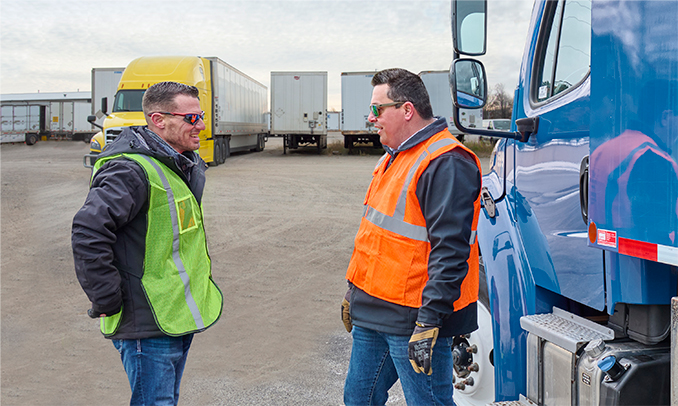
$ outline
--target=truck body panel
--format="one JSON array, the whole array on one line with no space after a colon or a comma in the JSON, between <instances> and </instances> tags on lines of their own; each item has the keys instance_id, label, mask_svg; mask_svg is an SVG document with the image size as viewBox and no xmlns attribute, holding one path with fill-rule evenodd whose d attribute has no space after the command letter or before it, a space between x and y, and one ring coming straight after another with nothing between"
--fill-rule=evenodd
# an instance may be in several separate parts
<instances>
[{"instance_id":1,"label":"truck body panel","mask_svg":"<svg viewBox=\"0 0 678 406\"><path fill-rule=\"evenodd\" d=\"M213 114L215 123L215 134L232 136L231 141L233 146L252 145L253 140L246 137L267 132L266 114L267 110L267 88L261 84L218 58L205 58L211 62L211 77L214 94Z\"/></svg>"},{"instance_id":2,"label":"truck body panel","mask_svg":"<svg viewBox=\"0 0 678 406\"><path fill-rule=\"evenodd\" d=\"M514 100L511 134L495 132L500 139L493 152L490 172L483 177L483 185L489 193L478 223L478 241L482 255L493 329L478 334L493 334L494 398L498 401L516 401L523 395L536 404L667 404L671 385L667 375L670 363L675 377L676 355L670 357L667 342L672 318L670 303L678 293L678 60L677 1L557 1L537 0L534 5ZM573 328L538 323L543 317L559 315L562 320L584 320ZM604 337L595 338L587 322L610 330ZM581 331L581 337L569 347L562 344L572 331ZM471 395L463 390L456 394L461 404L474 404ZM618 377L606 367L620 365ZM476 7L460 0L461 7Z\"/></svg>"}]
</instances>

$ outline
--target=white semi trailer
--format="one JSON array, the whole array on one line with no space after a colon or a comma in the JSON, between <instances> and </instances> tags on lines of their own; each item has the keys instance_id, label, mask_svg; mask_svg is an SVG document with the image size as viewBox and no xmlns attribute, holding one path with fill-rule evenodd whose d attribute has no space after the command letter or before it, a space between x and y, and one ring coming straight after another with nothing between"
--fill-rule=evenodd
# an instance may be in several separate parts
<instances>
[{"instance_id":1,"label":"white semi trailer","mask_svg":"<svg viewBox=\"0 0 678 406\"><path fill-rule=\"evenodd\" d=\"M381 148L381 144L379 140L379 136L372 123L368 121L369 111L369 107L373 88L370 81L376 72L343 72L341 75L341 90L342 108L341 131L344 138L344 147L351 150L358 144L370 144L375 148Z\"/></svg>"},{"instance_id":2,"label":"white semi trailer","mask_svg":"<svg viewBox=\"0 0 678 406\"><path fill-rule=\"evenodd\" d=\"M88 141L96 131L92 127L86 120L91 110L91 92L61 92L57 93L5 94L0 97L2 107L0 113L2 124L0 136L0 143L19 142L24 142L29 145L33 145L40 139L68 139Z\"/></svg>"},{"instance_id":3,"label":"white semi trailer","mask_svg":"<svg viewBox=\"0 0 678 406\"><path fill-rule=\"evenodd\" d=\"M109 110L109 105L112 107L113 102L120 80L125 69L123 66L116 68L93 68L91 74L92 103L91 114L97 117L95 123L103 126L103 120Z\"/></svg>"},{"instance_id":4,"label":"white semi trailer","mask_svg":"<svg viewBox=\"0 0 678 406\"><path fill-rule=\"evenodd\" d=\"M315 144L318 152L327 147L327 72L271 72L271 134L284 136L284 153L289 149L294 149Z\"/></svg>"}]
</instances>

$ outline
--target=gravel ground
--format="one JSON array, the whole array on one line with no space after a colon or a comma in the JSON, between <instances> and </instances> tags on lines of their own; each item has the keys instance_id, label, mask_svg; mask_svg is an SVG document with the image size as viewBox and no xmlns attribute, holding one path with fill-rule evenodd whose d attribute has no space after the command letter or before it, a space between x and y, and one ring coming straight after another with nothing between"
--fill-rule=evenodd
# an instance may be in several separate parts
<instances>
[{"instance_id":1,"label":"gravel ground","mask_svg":"<svg viewBox=\"0 0 678 406\"><path fill-rule=\"evenodd\" d=\"M223 316L215 326L195 337L182 382L181 405L342 405L343 383L348 365L351 341L340 320L340 301L346 289L344 277L362 212L362 200L379 155L316 155L313 151L297 150L282 154L281 138L271 138L263 152L235 154L225 164L208 169L204 203L208 239L214 277L225 296ZM1 193L1 404L6 405L127 405L131 391L115 348L98 332L98 323L85 316L89 303L75 277L70 246L70 222L86 196L90 171L82 166L82 156L89 150L84 142L49 142L28 146L21 144L1 145ZM393 387L388 405L405 405L401 388ZM342 136L335 133L329 137L330 143Z\"/></svg>"}]
</instances>

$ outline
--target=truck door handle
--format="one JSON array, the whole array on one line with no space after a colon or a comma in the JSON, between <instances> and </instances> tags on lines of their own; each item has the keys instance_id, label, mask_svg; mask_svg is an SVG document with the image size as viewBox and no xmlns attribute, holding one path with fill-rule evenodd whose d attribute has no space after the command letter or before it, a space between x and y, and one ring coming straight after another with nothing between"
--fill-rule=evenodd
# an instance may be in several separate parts
<instances>
[{"instance_id":1,"label":"truck door handle","mask_svg":"<svg viewBox=\"0 0 678 406\"><path fill-rule=\"evenodd\" d=\"M481 200L485 209L487 213L490 218L494 218L496 214L495 202L488 190L487 187L483 187L481 191Z\"/></svg>"},{"instance_id":2,"label":"truck door handle","mask_svg":"<svg viewBox=\"0 0 678 406\"><path fill-rule=\"evenodd\" d=\"M589 169L589 157L587 154L582 160L580 164L579 185L580 205L580 209L583 221L588 226L588 191L589 175L588 177Z\"/></svg>"}]
</instances>

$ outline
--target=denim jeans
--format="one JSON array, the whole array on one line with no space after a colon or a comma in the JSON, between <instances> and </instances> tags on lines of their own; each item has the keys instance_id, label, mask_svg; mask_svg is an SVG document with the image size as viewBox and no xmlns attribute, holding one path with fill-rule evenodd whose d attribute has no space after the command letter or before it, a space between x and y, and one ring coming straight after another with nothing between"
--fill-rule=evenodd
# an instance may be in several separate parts
<instances>
[{"instance_id":1,"label":"denim jeans","mask_svg":"<svg viewBox=\"0 0 678 406\"><path fill-rule=\"evenodd\" d=\"M132 393L130 405L178 405L180 384L188 352L193 338L193 334L183 336L177 337L161 337L133 340L112 340L115 347L120 354L124 368L128 376Z\"/></svg>"},{"instance_id":2,"label":"denim jeans","mask_svg":"<svg viewBox=\"0 0 678 406\"><path fill-rule=\"evenodd\" d=\"M388 391L399 378L408 406L429 405L453 405L453 365L451 349L453 338L438 338L433 350L431 376L415 372L408 359L408 344L410 337L377 332L369 329L353 326L353 343L349 367L344 389L344 401L347 406L358 405L384 405L388 398Z\"/></svg>"}]
</instances>

